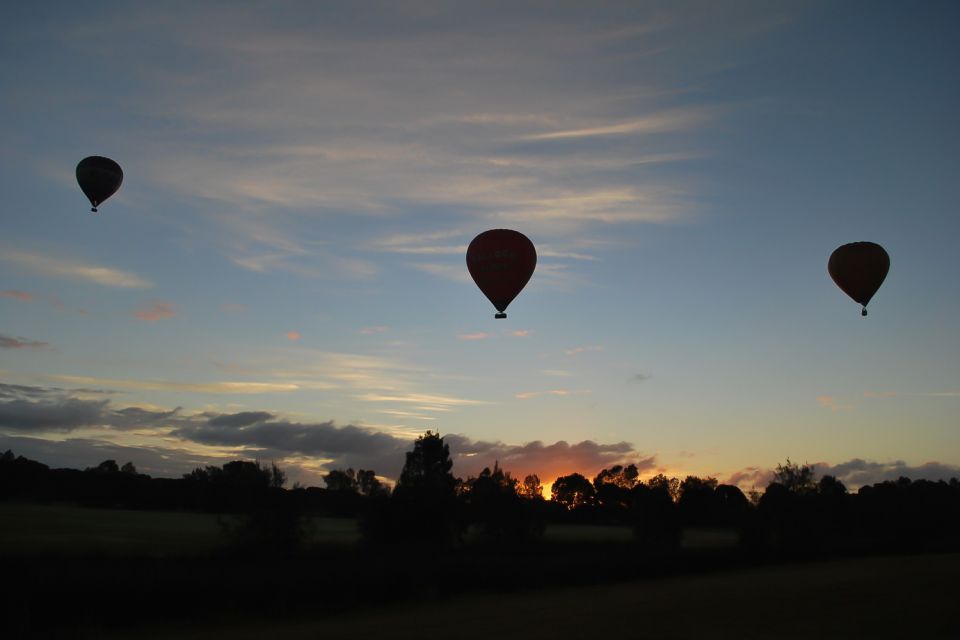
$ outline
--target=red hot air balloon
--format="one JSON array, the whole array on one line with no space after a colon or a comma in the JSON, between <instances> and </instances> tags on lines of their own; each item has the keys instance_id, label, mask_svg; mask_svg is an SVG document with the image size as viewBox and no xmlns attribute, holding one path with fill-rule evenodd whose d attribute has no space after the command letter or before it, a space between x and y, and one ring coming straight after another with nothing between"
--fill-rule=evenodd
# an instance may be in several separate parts
<instances>
[{"instance_id":1,"label":"red hot air balloon","mask_svg":"<svg viewBox=\"0 0 960 640\"><path fill-rule=\"evenodd\" d=\"M535 269L537 259L535 247L526 236L516 231L505 229L494 229L482 233L475 237L467 249L466 260L468 269L475 283L493 304L499 313L495 314L495 318L506 318L505 309L527 284Z\"/></svg>"},{"instance_id":2,"label":"red hot air balloon","mask_svg":"<svg viewBox=\"0 0 960 640\"><path fill-rule=\"evenodd\" d=\"M120 188L123 178L123 171L117 163L109 158L97 156L91 156L81 160L76 169L77 180L82 190L90 201L92 206L91 211L96 213L98 205L114 194Z\"/></svg>"},{"instance_id":3,"label":"red hot air balloon","mask_svg":"<svg viewBox=\"0 0 960 640\"><path fill-rule=\"evenodd\" d=\"M828 264L828 272L836 284L849 296L863 306L861 316L867 316L866 306L883 282L888 272L890 264L889 254L879 245L871 242L856 242L840 246L831 254Z\"/></svg>"}]
</instances>

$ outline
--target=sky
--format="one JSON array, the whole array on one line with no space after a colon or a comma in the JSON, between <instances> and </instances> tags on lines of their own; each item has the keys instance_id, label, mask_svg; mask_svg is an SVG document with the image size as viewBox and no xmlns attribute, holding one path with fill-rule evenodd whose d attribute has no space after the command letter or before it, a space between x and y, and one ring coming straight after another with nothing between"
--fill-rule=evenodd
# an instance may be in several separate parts
<instances>
[{"instance_id":1,"label":"sky","mask_svg":"<svg viewBox=\"0 0 960 640\"><path fill-rule=\"evenodd\" d=\"M960 474L960 276L959 42L960 4L877 2L317 2L20 3L7 9L0 38L0 447L56 466L85 467L111 457L152 475L172 475L237 458L274 460L304 484L320 484L324 470L352 466L395 479L413 439L428 430L443 434L463 478L497 461L516 476L595 472L618 462L635 462L644 474L697 475L762 489L779 462L809 462L854 486L904 475L937 479ZM514 228L531 238L539 255L536 273L502 320L469 277L463 256L472 237L490 228ZM838 245L863 239L884 245L893 265L866 318L826 274L827 258ZM109 156L125 169L122 188L93 215L75 180L75 164L88 155Z\"/></svg>"}]
</instances>

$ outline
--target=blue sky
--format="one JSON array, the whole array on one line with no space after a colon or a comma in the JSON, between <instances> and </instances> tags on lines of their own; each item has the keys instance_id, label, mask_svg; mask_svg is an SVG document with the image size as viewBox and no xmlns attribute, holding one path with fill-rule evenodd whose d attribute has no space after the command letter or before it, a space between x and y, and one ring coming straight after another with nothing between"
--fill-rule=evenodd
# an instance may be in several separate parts
<instances>
[{"instance_id":1,"label":"blue sky","mask_svg":"<svg viewBox=\"0 0 960 640\"><path fill-rule=\"evenodd\" d=\"M473 473L496 459L517 473L588 472L616 461L644 461L645 472L710 474L749 485L786 457L875 474L957 474L960 389L958 210L958 6L949 2L352 3L245 3L18 5L0 28L2 238L0 272L0 445L59 464L82 467L114 454L156 474L178 473L192 464L243 455L278 459L309 483L330 466L365 465L395 476L410 438L430 428L454 436L458 472ZM516 229L532 238L540 256L536 273L503 322L468 277L463 252L474 235L498 226ZM879 242L891 253L892 268L866 319L826 275L826 260L836 245L861 240ZM125 169L124 187L93 216L76 185L73 168L86 155L109 155Z\"/></svg>"}]
</instances>

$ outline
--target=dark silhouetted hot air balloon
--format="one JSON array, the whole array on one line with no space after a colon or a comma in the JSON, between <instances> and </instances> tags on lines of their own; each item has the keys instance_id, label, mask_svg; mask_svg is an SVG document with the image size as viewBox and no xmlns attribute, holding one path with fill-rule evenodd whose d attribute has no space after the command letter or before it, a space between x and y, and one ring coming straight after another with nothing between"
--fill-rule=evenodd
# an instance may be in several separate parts
<instances>
[{"instance_id":1,"label":"dark silhouetted hot air balloon","mask_svg":"<svg viewBox=\"0 0 960 640\"><path fill-rule=\"evenodd\" d=\"M120 188L123 178L123 171L117 163L109 158L97 156L91 156L81 160L76 169L77 180L82 190L91 202L92 207L91 211L95 213L99 205L116 192Z\"/></svg>"},{"instance_id":2,"label":"dark silhouetted hot air balloon","mask_svg":"<svg viewBox=\"0 0 960 640\"><path fill-rule=\"evenodd\" d=\"M889 255L880 245L870 242L856 242L840 246L831 254L828 264L828 272L836 284L848 295L863 306L862 317L867 315L866 306L884 281L889 269L890 263Z\"/></svg>"},{"instance_id":3,"label":"dark silhouetted hot air balloon","mask_svg":"<svg viewBox=\"0 0 960 640\"><path fill-rule=\"evenodd\" d=\"M482 233L475 237L467 249L466 260L469 272L479 288L493 304L499 313L495 314L495 318L506 318L505 309L527 284L535 269L537 258L536 251L531 241L524 235L516 231L505 229L494 229Z\"/></svg>"}]
</instances>

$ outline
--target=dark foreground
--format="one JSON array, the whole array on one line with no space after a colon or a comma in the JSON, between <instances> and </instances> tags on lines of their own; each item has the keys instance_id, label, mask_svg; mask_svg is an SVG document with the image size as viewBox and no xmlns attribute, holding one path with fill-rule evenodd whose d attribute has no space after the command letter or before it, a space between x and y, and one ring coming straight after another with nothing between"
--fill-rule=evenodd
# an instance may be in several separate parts
<instances>
[{"instance_id":1,"label":"dark foreground","mask_svg":"<svg viewBox=\"0 0 960 640\"><path fill-rule=\"evenodd\" d=\"M960 638L960 554L841 559L801 565L781 565L696 576L665 578L615 585L543 590L528 593L472 595L402 606L393 605L315 619L308 617L252 621L237 617L212 623L141 628L112 637L183 638L229 637L236 640L331 638L454 638L463 639L520 638L527 640L569 638L631 638L670 639L729 638L744 639L791 638Z\"/></svg>"},{"instance_id":2,"label":"dark foreground","mask_svg":"<svg viewBox=\"0 0 960 640\"><path fill-rule=\"evenodd\" d=\"M3 637L116 638L154 637L307 638L592 638L599 634L619 638L960 638L960 553L896 554L846 557L806 554L804 564L789 556L744 554L731 530L685 530L681 547L669 553L637 543L628 528L550 524L542 541L490 545L477 540L452 549L434 545L365 545L359 542L356 520L314 517L302 550L294 554L237 552L224 545L222 519L208 514L123 511L62 506L4 504L0 508L0 616Z\"/></svg>"}]
</instances>

